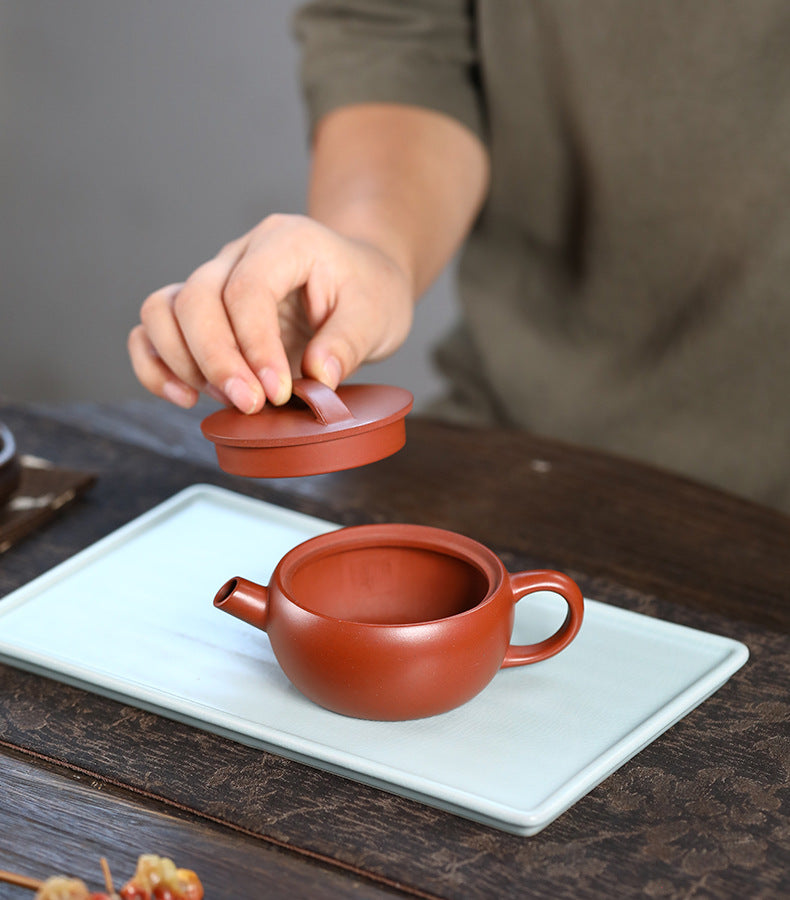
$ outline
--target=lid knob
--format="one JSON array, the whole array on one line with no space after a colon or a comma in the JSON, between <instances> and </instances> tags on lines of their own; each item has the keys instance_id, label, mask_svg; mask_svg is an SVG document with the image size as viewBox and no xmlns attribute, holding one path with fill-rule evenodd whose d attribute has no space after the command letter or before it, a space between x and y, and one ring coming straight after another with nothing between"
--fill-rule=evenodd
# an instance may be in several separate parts
<instances>
[{"instance_id":1,"label":"lid knob","mask_svg":"<svg viewBox=\"0 0 790 900\"><path fill-rule=\"evenodd\" d=\"M354 417L335 391L317 380L303 378L294 380L292 390L295 395L305 402L315 415L317 420L324 425L336 424L345 422L352 423Z\"/></svg>"}]
</instances>

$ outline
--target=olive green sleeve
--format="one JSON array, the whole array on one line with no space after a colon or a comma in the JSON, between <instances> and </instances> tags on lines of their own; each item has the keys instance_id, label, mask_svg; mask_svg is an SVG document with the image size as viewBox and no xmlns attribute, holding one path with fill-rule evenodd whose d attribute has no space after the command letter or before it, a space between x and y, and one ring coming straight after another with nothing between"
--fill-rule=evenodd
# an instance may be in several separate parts
<instances>
[{"instance_id":1,"label":"olive green sleeve","mask_svg":"<svg viewBox=\"0 0 790 900\"><path fill-rule=\"evenodd\" d=\"M295 15L295 33L302 50L301 72L303 89L311 128L325 114L337 107L368 102L390 102L430 108L457 119L481 137L483 124L471 4L466 0L320 0L303 6Z\"/></svg>"}]
</instances>

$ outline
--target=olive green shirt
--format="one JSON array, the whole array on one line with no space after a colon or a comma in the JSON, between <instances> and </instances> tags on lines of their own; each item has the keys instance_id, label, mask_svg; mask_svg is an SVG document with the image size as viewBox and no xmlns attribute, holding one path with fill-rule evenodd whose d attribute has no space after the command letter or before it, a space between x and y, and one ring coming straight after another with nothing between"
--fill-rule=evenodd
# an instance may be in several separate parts
<instances>
[{"instance_id":1,"label":"olive green shirt","mask_svg":"<svg viewBox=\"0 0 790 900\"><path fill-rule=\"evenodd\" d=\"M298 15L295 26L303 48L303 84L312 122L336 106L360 102L396 102L430 107L458 119L484 140L491 158L492 181L487 202L465 247L458 276L463 322L438 350L437 358L451 385L437 412L460 421L506 424L650 462L790 511L790 5L784 0L642 0L348 0L313 4Z\"/></svg>"}]
</instances>

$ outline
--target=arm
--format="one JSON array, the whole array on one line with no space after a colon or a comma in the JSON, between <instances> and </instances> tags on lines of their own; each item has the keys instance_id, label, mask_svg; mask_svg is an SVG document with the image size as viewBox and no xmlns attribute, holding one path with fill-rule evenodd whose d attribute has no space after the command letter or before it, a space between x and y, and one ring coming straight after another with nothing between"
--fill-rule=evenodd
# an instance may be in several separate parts
<instances>
[{"instance_id":1,"label":"arm","mask_svg":"<svg viewBox=\"0 0 790 900\"><path fill-rule=\"evenodd\" d=\"M369 242L388 253L412 276L414 296L419 296L429 286L464 239L482 203L487 186L488 166L485 148L471 132L451 118L430 110L396 105L374 104L342 108L328 115L319 124L316 134L309 199L310 215L342 234Z\"/></svg>"},{"instance_id":2,"label":"arm","mask_svg":"<svg viewBox=\"0 0 790 900\"><path fill-rule=\"evenodd\" d=\"M267 400L283 404L291 394L291 376L299 371L334 387L362 363L383 358L396 350L408 336L414 304L462 242L484 198L488 175L487 155L480 140L464 126L439 112L394 104L362 104L337 109L320 120L315 135L309 202L310 217L276 215L268 217L193 273L183 285L172 285L151 295L142 306L141 323L130 333L129 348L136 375L150 391L185 406L192 406L201 389L248 412L258 411Z\"/></svg>"}]
</instances>

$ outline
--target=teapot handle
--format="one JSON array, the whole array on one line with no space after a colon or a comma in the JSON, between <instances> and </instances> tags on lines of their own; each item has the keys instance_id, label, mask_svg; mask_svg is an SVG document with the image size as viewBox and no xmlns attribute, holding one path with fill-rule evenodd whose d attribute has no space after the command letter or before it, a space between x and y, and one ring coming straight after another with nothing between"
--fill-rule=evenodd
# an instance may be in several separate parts
<instances>
[{"instance_id":1,"label":"teapot handle","mask_svg":"<svg viewBox=\"0 0 790 900\"><path fill-rule=\"evenodd\" d=\"M529 645L510 645L506 653L502 668L529 664L546 659L556 654L569 645L580 629L584 613L584 601L580 590L574 581L564 574L548 570L536 570L509 575L515 603L526 595L539 591L549 591L559 594L568 605L568 611L564 621L555 633L543 641Z\"/></svg>"}]
</instances>

